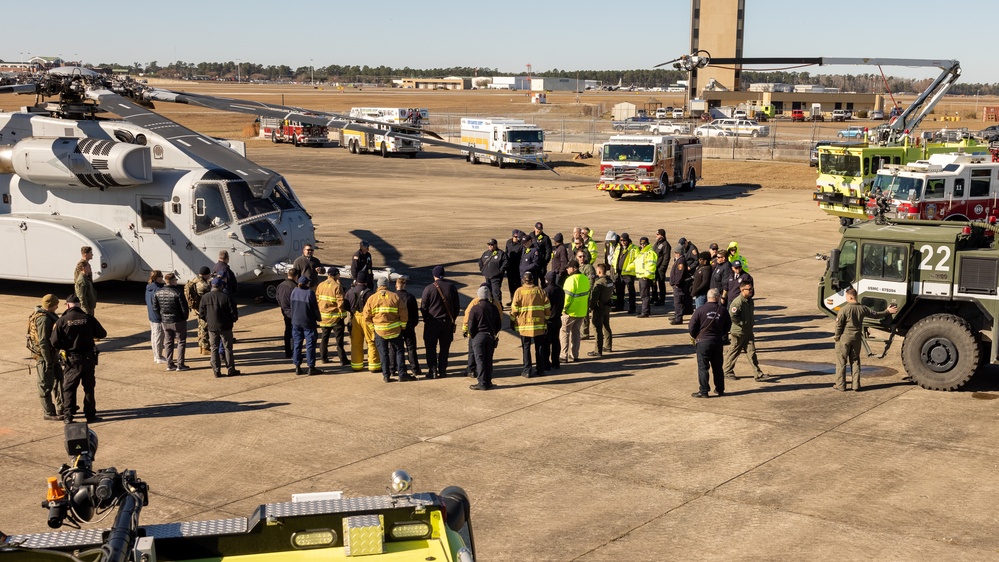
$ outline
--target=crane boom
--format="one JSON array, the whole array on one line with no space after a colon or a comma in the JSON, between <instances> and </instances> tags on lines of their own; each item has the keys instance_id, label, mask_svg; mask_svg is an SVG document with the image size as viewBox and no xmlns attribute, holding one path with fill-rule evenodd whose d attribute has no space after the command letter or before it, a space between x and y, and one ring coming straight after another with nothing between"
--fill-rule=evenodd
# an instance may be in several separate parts
<instances>
[{"instance_id":1,"label":"crane boom","mask_svg":"<svg viewBox=\"0 0 999 562\"><path fill-rule=\"evenodd\" d=\"M941 74L895 119L877 128L872 136L875 141L884 144L892 144L900 141L903 134L916 128L960 77L961 69L959 61L942 59L870 58L826 57L753 57L712 58L704 51L699 51L691 55L685 55L673 61L675 68L690 71L712 65L750 65L773 64L831 66L836 65L926 67L934 67L942 70Z\"/></svg>"}]
</instances>

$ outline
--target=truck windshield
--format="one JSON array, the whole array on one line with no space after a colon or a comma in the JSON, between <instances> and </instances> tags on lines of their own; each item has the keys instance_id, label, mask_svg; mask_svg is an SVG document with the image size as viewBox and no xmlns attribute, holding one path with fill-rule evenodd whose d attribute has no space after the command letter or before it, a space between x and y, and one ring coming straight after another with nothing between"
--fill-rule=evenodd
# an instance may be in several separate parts
<instances>
[{"instance_id":1,"label":"truck windshield","mask_svg":"<svg viewBox=\"0 0 999 562\"><path fill-rule=\"evenodd\" d=\"M894 176L890 174L878 174L875 179L872 185L872 191L880 190L888 199L907 199L910 192L914 190L917 197L921 195L924 180L917 178Z\"/></svg>"},{"instance_id":2,"label":"truck windshield","mask_svg":"<svg viewBox=\"0 0 999 562\"><path fill-rule=\"evenodd\" d=\"M604 146L603 161L610 161L653 162L655 150L653 146L649 145L613 145L609 144Z\"/></svg>"},{"instance_id":3,"label":"truck windshield","mask_svg":"<svg viewBox=\"0 0 999 562\"><path fill-rule=\"evenodd\" d=\"M521 143L530 142L543 142L543 131L539 130L516 130L506 132L506 138L507 142L517 142Z\"/></svg>"},{"instance_id":4,"label":"truck windshield","mask_svg":"<svg viewBox=\"0 0 999 562\"><path fill-rule=\"evenodd\" d=\"M861 160L859 156L848 154L843 154L823 153L820 148L819 161L820 173L844 176L859 176L861 172Z\"/></svg>"}]
</instances>

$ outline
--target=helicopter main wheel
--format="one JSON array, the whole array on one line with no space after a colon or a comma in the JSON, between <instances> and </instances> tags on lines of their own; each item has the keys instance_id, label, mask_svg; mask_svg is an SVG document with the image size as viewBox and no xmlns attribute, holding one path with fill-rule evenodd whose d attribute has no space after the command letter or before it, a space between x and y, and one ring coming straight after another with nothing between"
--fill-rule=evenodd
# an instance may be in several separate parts
<instances>
[{"instance_id":1,"label":"helicopter main wheel","mask_svg":"<svg viewBox=\"0 0 999 562\"><path fill-rule=\"evenodd\" d=\"M388 158L389 154L386 144L382 141L380 148L380 152L382 157L384 158Z\"/></svg>"}]
</instances>

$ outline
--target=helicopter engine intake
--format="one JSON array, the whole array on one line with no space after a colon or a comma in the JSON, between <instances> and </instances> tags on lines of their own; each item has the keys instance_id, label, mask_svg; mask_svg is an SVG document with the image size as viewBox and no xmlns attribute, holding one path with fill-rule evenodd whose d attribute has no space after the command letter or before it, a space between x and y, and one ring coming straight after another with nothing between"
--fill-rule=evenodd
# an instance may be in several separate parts
<instances>
[{"instance_id":1,"label":"helicopter engine intake","mask_svg":"<svg viewBox=\"0 0 999 562\"><path fill-rule=\"evenodd\" d=\"M0 148L0 173L15 173L23 179L39 185L50 187L83 187L103 190L109 187L128 187L150 183L153 179L150 147L93 138L60 137L56 138L28 138L10 146Z\"/></svg>"}]
</instances>

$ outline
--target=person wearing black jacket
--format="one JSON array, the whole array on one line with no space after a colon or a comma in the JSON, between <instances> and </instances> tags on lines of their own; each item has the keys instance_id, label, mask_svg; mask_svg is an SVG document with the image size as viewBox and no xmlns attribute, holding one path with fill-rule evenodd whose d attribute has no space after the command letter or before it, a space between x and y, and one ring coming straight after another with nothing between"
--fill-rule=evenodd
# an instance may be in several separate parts
<instances>
[{"instance_id":1,"label":"person wearing black jacket","mask_svg":"<svg viewBox=\"0 0 999 562\"><path fill-rule=\"evenodd\" d=\"M523 252L519 268L519 272L522 278L526 272L531 272L535 279L539 279L542 274L541 255L541 251L536 241L531 236L527 236L524 240Z\"/></svg>"},{"instance_id":2,"label":"person wearing black jacket","mask_svg":"<svg viewBox=\"0 0 999 562\"><path fill-rule=\"evenodd\" d=\"M657 230L656 239L653 245L653 249L657 256L657 260L654 280L651 298L653 304L661 306L665 305L666 288L669 276L669 266L672 255L672 247L666 237L666 230L661 228Z\"/></svg>"},{"instance_id":3,"label":"person wearing black jacket","mask_svg":"<svg viewBox=\"0 0 999 562\"><path fill-rule=\"evenodd\" d=\"M524 247L519 238L521 234L520 230L514 229L510 239L506 241L505 251L508 265L506 273L508 284L508 288L511 298L510 302L507 303L508 307L512 302L512 296L516 290L521 285L519 267L523 252Z\"/></svg>"},{"instance_id":4,"label":"person wearing black jacket","mask_svg":"<svg viewBox=\"0 0 999 562\"><path fill-rule=\"evenodd\" d=\"M413 376L418 378L422 376L422 372L420 368L417 353L416 327L419 323L419 307L416 297L406 290L407 279L402 277L396 278L396 289L395 293L399 296L401 305L406 307L408 314L408 319L406 325L402 330L400 335L403 339L403 342ZM395 366L397 375L401 366Z\"/></svg>"},{"instance_id":5,"label":"person wearing black jacket","mask_svg":"<svg viewBox=\"0 0 999 562\"><path fill-rule=\"evenodd\" d=\"M292 358L292 344L291 303L290 296L292 292L297 286L297 280L300 275L300 271L296 268L292 267L287 274L287 278L280 283L276 290L276 300L281 309L282 315L284 322L284 332L283 336L284 348L284 354L286 359Z\"/></svg>"},{"instance_id":6,"label":"person wearing black jacket","mask_svg":"<svg viewBox=\"0 0 999 562\"><path fill-rule=\"evenodd\" d=\"M479 260L479 268L490 288L491 295L495 295L495 301L501 301L501 289L502 281L506 273L508 266L507 256L504 252L498 249L498 244L496 239L490 239L487 243L487 249L481 256Z\"/></svg>"},{"instance_id":7,"label":"person wearing black jacket","mask_svg":"<svg viewBox=\"0 0 999 562\"><path fill-rule=\"evenodd\" d=\"M729 283L731 279L733 271L731 262L728 261L725 253L719 252L716 256L715 263L713 267L710 288L719 290L719 301L723 306L727 301L727 295Z\"/></svg>"},{"instance_id":8,"label":"person wearing black jacket","mask_svg":"<svg viewBox=\"0 0 999 562\"><path fill-rule=\"evenodd\" d=\"M501 327L501 319L500 314L491 299L490 289L481 286L476 293L480 301L470 310L468 318L468 327L472 350L477 368L477 383L469 387L473 390L488 390L494 388L492 381L493 363L493 353L498 341L498 337Z\"/></svg>"},{"instance_id":9,"label":"person wearing black jacket","mask_svg":"<svg viewBox=\"0 0 999 562\"><path fill-rule=\"evenodd\" d=\"M358 279L358 273L362 271L366 274L368 280L374 281L372 257L369 250L369 242L363 239L359 244L359 249L354 255L352 259L350 271L352 279Z\"/></svg>"},{"instance_id":10,"label":"person wearing black jacket","mask_svg":"<svg viewBox=\"0 0 999 562\"><path fill-rule=\"evenodd\" d=\"M552 258L553 245L551 239L543 230L543 223L537 222L534 227L534 238L538 247L539 259L538 269L534 272L536 279L543 279L545 273Z\"/></svg>"},{"instance_id":11,"label":"person wearing black jacket","mask_svg":"<svg viewBox=\"0 0 999 562\"><path fill-rule=\"evenodd\" d=\"M166 285L156 291L153 297L154 312L160 316L164 334L164 356L167 361L167 371L182 371L190 369L185 363L185 357L187 333L187 322L190 312L188 303L182 292L182 287L178 285L176 276L173 272L165 274L164 278ZM175 348L177 352L176 359L174 354Z\"/></svg>"},{"instance_id":12,"label":"person wearing black jacket","mask_svg":"<svg viewBox=\"0 0 999 562\"><path fill-rule=\"evenodd\" d=\"M690 336L695 343L698 371L699 391L692 394L693 398L707 398L709 390L709 367L711 372L717 396L723 396L725 392L723 369L723 342L731 327L731 320L728 310L719 301L719 292L715 289L709 289L707 296L707 303L694 311L688 326Z\"/></svg>"},{"instance_id":13,"label":"person wearing black jacket","mask_svg":"<svg viewBox=\"0 0 999 562\"><path fill-rule=\"evenodd\" d=\"M74 294L70 294L66 300L67 310L56 322L48 339L53 348L65 352L65 362L63 366L62 407L63 420L67 423L72 423L74 414L77 410L76 396L78 388L82 382L84 392L83 411L88 423L99 421L96 411L95 389L96 383L95 371L98 351L94 341L107 337L107 332L99 322L80 307L80 299Z\"/></svg>"},{"instance_id":14,"label":"person wearing black jacket","mask_svg":"<svg viewBox=\"0 0 999 562\"><path fill-rule=\"evenodd\" d=\"M444 279L445 271L443 266L439 265L433 268L434 282L426 287L422 295L420 309L425 326L423 335L428 369L427 378L442 378L446 376L449 351L456 329L456 322L460 306L458 292L454 285Z\"/></svg>"},{"instance_id":15,"label":"person wearing black jacket","mask_svg":"<svg viewBox=\"0 0 999 562\"><path fill-rule=\"evenodd\" d=\"M712 267L710 263L710 252L701 252L698 261L699 263L697 268L694 272L691 291L694 301L694 306L695 310L707 302L707 294L711 283Z\"/></svg>"},{"instance_id":16,"label":"person wearing black jacket","mask_svg":"<svg viewBox=\"0 0 999 562\"><path fill-rule=\"evenodd\" d=\"M220 346L223 349L227 371L227 376L235 376L239 374L234 365L233 350L233 327L238 318L238 310L233 301L221 289L222 281L216 278L211 281L212 290L201 298L199 310L199 317L205 320L208 332L211 352L210 359L210 364L215 377L221 377L220 352Z\"/></svg>"},{"instance_id":17,"label":"person wearing black jacket","mask_svg":"<svg viewBox=\"0 0 999 562\"><path fill-rule=\"evenodd\" d=\"M686 262L682 256L682 250L679 246L674 252L674 262L670 274L670 282L673 292L674 314L669 324L678 325L683 323L682 319L688 305L692 277Z\"/></svg>"},{"instance_id":18,"label":"person wearing black jacket","mask_svg":"<svg viewBox=\"0 0 999 562\"><path fill-rule=\"evenodd\" d=\"M542 346L538 361L539 365L538 372L544 372L560 368L560 361L562 349L561 344L562 317L565 300L565 292L561 284L557 282L557 276L554 270L547 274L547 285L543 289L551 304L551 314L546 323L546 329L545 340Z\"/></svg>"},{"instance_id":19,"label":"person wearing black jacket","mask_svg":"<svg viewBox=\"0 0 999 562\"><path fill-rule=\"evenodd\" d=\"M562 233L557 233L553 239L552 254L550 265L550 272L555 273L555 279L550 279L546 278L549 283L553 282L561 285L564 281L567 275L566 270L567 265L570 260L570 255L568 247L563 243L564 239Z\"/></svg>"},{"instance_id":20,"label":"person wearing black jacket","mask_svg":"<svg viewBox=\"0 0 999 562\"><path fill-rule=\"evenodd\" d=\"M696 267L699 254L698 248L691 242L684 238L680 238L678 242L678 247L681 251L681 255L686 262L689 271L693 271Z\"/></svg>"}]
</instances>

